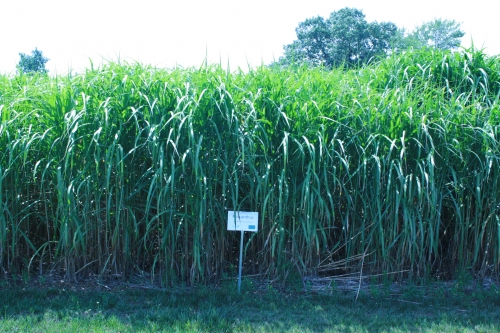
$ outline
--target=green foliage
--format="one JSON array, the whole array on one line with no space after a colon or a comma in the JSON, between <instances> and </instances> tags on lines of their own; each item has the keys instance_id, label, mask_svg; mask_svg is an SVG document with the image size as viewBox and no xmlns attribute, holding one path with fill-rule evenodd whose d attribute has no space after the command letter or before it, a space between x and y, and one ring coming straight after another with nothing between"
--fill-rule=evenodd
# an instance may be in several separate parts
<instances>
[{"instance_id":1,"label":"green foliage","mask_svg":"<svg viewBox=\"0 0 500 333\"><path fill-rule=\"evenodd\" d=\"M43 52L36 48L32 52L31 56L23 53L19 53L20 57L20 60L18 64L18 68L20 72L25 73L47 73L48 71L45 66L49 59L43 56Z\"/></svg>"},{"instance_id":2,"label":"green foliage","mask_svg":"<svg viewBox=\"0 0 500 333\"><path fill-rule=\"evenodd\" d=\"M358 67L371 61L375 58L392 53L398 53L411 48L416 49L427 47L443 50L452 50L458 48L465 33L460 29L461 24L453 20L439 19L423 23L408 34L404 29L400 29L394 24L390 22L367 22L362 11L354 8L344 8L331 14L327 20L319 16L301 21L296 29L297 39L290 44L284 46L284 54L278 61L279 66L288 66L292 64L304 64L329 68L342 66L347 68Z\"/></svg>"},{"instance_id":3,"label":"green foliage","mask_svg":"<svg viewBox=\"0 0 500 333\"><path fill-rule=\"evenodd\" d=\"M226 231L227 210L259 211L259 232L246 236L244 272L274 279L286 276L292 266L300 276L321 273L359 274L362 260L364 272L401 272L395 278L406 276L428 277L436 273L449 278L465 267L482 276L499 272L500 256L500 158L499 59L473 49L453 52L430 49L407 51L356 70L309 68L259 68L251 71L230 73L216 66L193 69L160 70L144 66L113 63L78 75L65 77L32 76L0 77L0 274L22 276L60 270L70 278L90 275L127 277L139 273L164 286L218 282L223 276L236 277L230 269L238 264L239 234Z\"/></svg>"},{"instance_id":4,"label":"green foliage","mask_svg":"<svg viewBox=\"0 0 500 333\"><path fill-rule=\"evenodd\" d=\"M328 68L343 66L348 67L353 67L368 63L373 58L385 54L392 49L391 41L395 38L398 30L392 22L367 22L361 10L350 8L345 8L330 14L329 20L318 16L300 23L296 29L297 39L291 44L284 46L284 56L278 61L283 65L304 62L311 65L322 65Z\"/></svg>"},{"instance_id":5,"label":"green foliage","mask_svg":"<svg viewBox=\"0 0 500 333\"><path fill-rule=\"evenodd\" d=\"M460 29L462 24L452 20L438 18L431 21L425 22L414 29L407 37L408 46L411 46L415 48L430 47L443 50L451 50L456 49L460 46L461 38L466 34Z\"/></svg>"}]
</instances>

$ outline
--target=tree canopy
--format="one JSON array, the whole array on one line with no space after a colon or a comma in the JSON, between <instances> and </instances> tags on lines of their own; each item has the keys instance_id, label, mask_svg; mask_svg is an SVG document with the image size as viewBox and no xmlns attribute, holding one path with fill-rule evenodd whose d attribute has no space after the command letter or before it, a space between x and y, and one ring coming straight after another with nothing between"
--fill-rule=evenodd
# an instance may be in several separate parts
<instances>
[{"instance_id":1,"label":"tree canopy","mask_svg":"<svg viewBox=\"0 0 500 333\"><path fill-rule=\"evenodd\" d=\"M47 73L48 71L45 66L49 59L43 56L43 52L36 48L33 50L31 56L23 53L19 53L20 57L20 60L18 64L18 68L21 72L26 73L33 73L38 72L43 73Z\"/></svg>"},{"instance_id":2,"label":"tree canopy","mask_svg":"<svg viewBox=\"0 0 500 333\"><path fill-rule=\"evenodd\" d=\"M438 18L431 21L425 22L414 29L414 31L407 36L408 42L409 45L415 48L427 47L431 47L444 50L449 49L455 49L459 47L461 42L461 38L466 34L461 29L460 31L461 23L451 20Z\"/></svg>"},{"instance_id":3,"label":"tree canopy","mask_svg":"<svg viewBox=\"0 0 500 333\"><path fill-rule=\"evenodd\" d=\"M330 68L343 65L349 67L359 65L367 62L372 58L385 53L391 49L391 41L396 36L398 29L394 23L388 22L367 22L365 16L361 10L352 8L344 8L331 14L327 20L321 17L310 18L300 23L296 29L297 39L293 43L284 46L284 56L279 59L280 63L285 64L296 62L305 62L315 65L323 65Z\"/></svg>"},{"instance_id":4,"label":"tree canopy","mask_svg":"<svg viewBox=\"0 0 500 333\"><path fill-rule=\"evenodd\" d=\"M453 20L436 19L419 25L409 34L391 22L367 22L362 11L354 8L344 8L330 14L328 19L319 16L301 21L296 29L297 39L290 44L284 46L284 55L279 59L278 63L285 66L294 63L306 63L314 66L321 65L329 68L343 66L348 68L358 66L367 63L373 58L410 48L432 47L445 50L450 50L458 47L464 34L460 29L461 24Z\"/></svg>"}]
</instances>

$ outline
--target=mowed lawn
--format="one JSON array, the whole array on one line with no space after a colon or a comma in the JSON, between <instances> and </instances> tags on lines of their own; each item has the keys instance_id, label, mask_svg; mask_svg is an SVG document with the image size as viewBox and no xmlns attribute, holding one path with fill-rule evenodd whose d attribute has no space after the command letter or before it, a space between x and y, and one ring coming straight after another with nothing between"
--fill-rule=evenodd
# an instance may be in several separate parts
<instances>
[{"instance_id":1,"label":"mowed lawn","mask_svg":"<svg viewBox=\"0 0 500 333\"><path fill-rule=\"evenodd\" d=\"M1 311L0 332L267 332L500 332L500 297L498 288L463 288L459 286L446 287L442 284L415 286L408 285L396 292L381 286L363 289L356 300L356 293L334 290L329 294L301 291L279 291L271 286L264 288L246 284L241 294L236 293L236 285L228 284L215 288L197 288L169 290L144 286L120 285L112 287L98 285L63 284L40 287L4 285L1 289Z\"/></svg>"}]
</instances>

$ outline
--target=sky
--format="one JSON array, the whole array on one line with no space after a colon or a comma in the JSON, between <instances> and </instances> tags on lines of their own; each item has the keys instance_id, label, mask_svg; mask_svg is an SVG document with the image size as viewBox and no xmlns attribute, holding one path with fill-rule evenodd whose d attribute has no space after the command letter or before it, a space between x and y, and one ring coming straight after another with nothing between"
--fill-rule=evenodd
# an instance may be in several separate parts
<instances>
[{"instance_id":1,"label":"sky","mask_svg":"<svg viewBox=\"0 0 500 333\"><path fill-rule=\"evenodd\" d=\"M390 21L409 30L422 23L436 18L451 19L462 23L462 29L466 34L462 40L463 47L469 47L472 40L476 47L485 49L486 54L500 55L500 22L490 0L418 0L329 0L139 0L0 0L0 73L15 73L20 53L30 54L37 47L49 60L45 66L51 74L64 75L70 71L77 72L89 67L91 62L96 66L109 61L139 62L159 67L199 67L205 60L225 66L229 65L231 70L270 63L282 55L283 45L291 43L296 38L295 29L300 21L319 15L326 18L334 11L347 7L361 9L366 16L367 21Z\"/></svg>"}]
</instances>

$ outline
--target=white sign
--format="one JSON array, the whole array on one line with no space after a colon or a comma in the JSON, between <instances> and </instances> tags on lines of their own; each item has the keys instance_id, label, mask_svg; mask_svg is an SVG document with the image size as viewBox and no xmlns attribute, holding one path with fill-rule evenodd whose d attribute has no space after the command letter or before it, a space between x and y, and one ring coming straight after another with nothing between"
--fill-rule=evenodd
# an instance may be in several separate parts
<instances>
[{"instance_id":1,"label":"white sign","mask_svg":"<svg viewBox=\"0 0 500 333\"><path fill-rule=\"evenodd\" d=\"M228 223L227 230L234 231L245 231L258 232L258 212L231 211L228 211Z\"/></svg>"}]
</instances>

